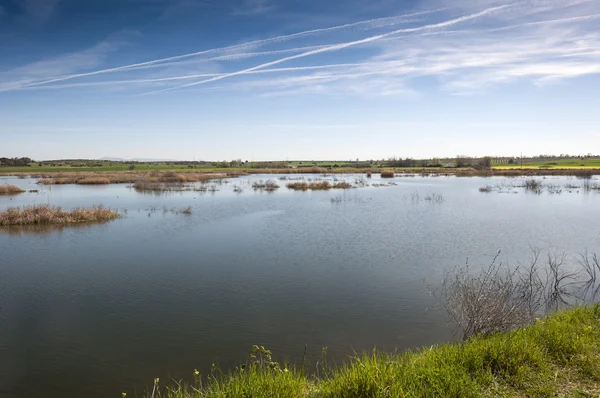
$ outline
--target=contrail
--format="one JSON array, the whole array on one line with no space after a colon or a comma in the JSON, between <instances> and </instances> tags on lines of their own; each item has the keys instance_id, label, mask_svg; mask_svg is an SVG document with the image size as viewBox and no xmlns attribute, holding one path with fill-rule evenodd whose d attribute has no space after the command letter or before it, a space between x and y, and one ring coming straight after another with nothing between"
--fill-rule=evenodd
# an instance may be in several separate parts
<instances>
[{"instance_id":1,"label":"contrail","mask_svg":"<svg viewBox=\"0 0 600 398\"><path fill-rule=\"evenodd\" d=\"M258 46L271 43L276 43L306 36L310 36L317 35L322 33L362 26L369 26L370 29L396 25L406 22L406 18L415 16L424 15L446 10L448 8L439 8L441 9L429 10L392 17L386 17L362 21L326 28L315 29L287 35L283 35L220 48L212 49L149 61L117 67L90 72L68 75L26 85L25 87L37 85L41 85L78 78L101 74L117 72L151 65L193 57L226 51Z\"/></svg>"},{"instance_id":2,"label":"contrail","mask_svg":"<svg viewBox=\"0 0 600 398\"><path fill-rule=\"evenodd\" d=\"M501 5L503 6L492 7L482 11L439 23L426 25L420 27L396 30L386 33L369 37L364 39L333 45L323 48L310 51L269 62L253 67L235 72L196 82L160 90L149 92L142 95L155 94L208 83L235 76L241 75L292 60L326 52L335 51L362 44L371 42L400 33L409 33L426 30L441 28L454 25L461 22L477 18L508 7L510 5Z\"/></svg>"},{"instance_id":3,"label":"contrail","mask_svg":"<svg viewBox=\"0 0 600 398\"><path fill-rule=\"evenodd\" d=\"M155 83L178 80L185 80L203 77L216 77L226 75L223 73L205 73L201 74L187 75L161 78L145 79L120 80L82 83L76 83L57 85L39 85L39 86L0 88L0 92L7 91L22 90L26 91L37 90L45 90L71 88L105 86L125 84L132 84ZM345 67L353 67L367 65L370 63L342 63L340 64L335 64L282 68L278 68L248 72L248 74L263 74L289 72L329 69Z\"/></svg>"}]
</instances>

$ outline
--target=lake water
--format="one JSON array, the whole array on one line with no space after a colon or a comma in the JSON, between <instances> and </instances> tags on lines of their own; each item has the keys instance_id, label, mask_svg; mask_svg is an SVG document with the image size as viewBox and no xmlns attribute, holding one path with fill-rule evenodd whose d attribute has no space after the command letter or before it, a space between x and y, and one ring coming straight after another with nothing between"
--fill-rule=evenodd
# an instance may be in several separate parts
<instances>
[{"instance_id":1,"label":"lake water","mask_svg":"<svg viewBox=\"0 0 600 398\"><path fill-rule=\"evenodd\" d=\"M213 193L186 192L157 195L139 193L122 185L100 186L37 186L34 180L3 177L0 181L40 192L0 198L0 211L12 206L47 203L68 208L100 204L126 212L123 218L106 224L36 230L0 229L0 397L120 397L121 392L139 393L156 378L190 378L195 368L206 374L214 363L226 369L236 365L256 343L271 349L277 359L301 362L305 345L312 370L324 346L331 360L341 361L353 353L378 347L388 350L412 348L449 340L453 334L427 286L437 287L445 271L466 263L484 266L502 249L502 261L527 261L530 246L575 255L586 249L600 254L600 193L562 188L562 193L533 194L509 186L522 184L522 179L400 176L390 180L397 186L359 188L345 191L290 192L280 180L281 189L273 193L252 191L250 181L280 176L254 176L231 180ZM581 185L583 181L564 177L548 177L543 183ZM500 192L480 193L483 185L502 185ZM192 215L178 214L173 210L192 205ZM433 194L441 195L444 201L426 200ZM235 184L245 189L242 193L233 192ZM352 183L357 176L341 176ZM374 177L369 184L382 182Z\"/></svg>"}]
</instances>

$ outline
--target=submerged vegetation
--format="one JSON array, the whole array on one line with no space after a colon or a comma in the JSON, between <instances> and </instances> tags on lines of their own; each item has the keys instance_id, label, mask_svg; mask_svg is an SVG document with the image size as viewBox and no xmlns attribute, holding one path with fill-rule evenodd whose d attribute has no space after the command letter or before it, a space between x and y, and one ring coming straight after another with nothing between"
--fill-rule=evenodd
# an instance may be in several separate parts
<instances>
[{"instance_id":1,"label":"submerged vegetation","mask_svg":"<svg viewBox=\"0 0 600 398\"><path fill-rule=\"evenodd\" d=\"M254 182L253 181L252 188L256 191L260 191L273 192L280 188L280 187L276 182L272 180L268 180L264 181L263 180L259 180Z\"/></svg>"},{"instance_id":2,"label":"submerged vegetation","mask_svg":"<svg viewBox=\"0 0 600 398\"><path fill-rule=\"evenodd\" d=\"M19 194L25 192L25 190L13 185L0 185L0 195L14 195Z\"/></svg>"},{"instance_id":3,"label":"submerged vegetation","mask_svg":"<svg viewBox=\"0 0 600 398\"><path fill-rule=\"evenodd\" d=\"M289 189L299 191L306 191L310 190L317 191L321 191L333 189L348 189L353 188L351 184L344 181L331 183L328 181L323 181L307 182L302 181L298 182L287 183L287 187Z\"/></svg>"},{"instance_id":4,"label":"submerged vegetation","mask_svg":"<svg viewBox=\"0 0 600 398\"><path fill-rule=\"evenodd\" d=\"M0 212L0 226L33 225L64 224L94 222L104 222L122 217L119 212L99 206L88 208L78 208L71 210L64 210L60 207L54 207L47 205L33 205L35 206L16 207L12 207Z\"/></svg>"}]
</instances>

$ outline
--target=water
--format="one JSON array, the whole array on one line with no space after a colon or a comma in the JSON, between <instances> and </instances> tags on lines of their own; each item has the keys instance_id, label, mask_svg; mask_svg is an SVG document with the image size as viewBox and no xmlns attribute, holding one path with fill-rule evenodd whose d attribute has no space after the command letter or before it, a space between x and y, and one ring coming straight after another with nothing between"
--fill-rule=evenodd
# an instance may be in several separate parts
<instances>
[{"instance_id":1,"label":"water","mask_svg":"<svg viewBox=\"0 0 600 398\"><path fill-rule=\"evenodd\" d=\"M481 185L520 184L522 179L395 177L396 186L363 188L340 192L294 192L283 187L272 194L251 191L250 181L279 176L251 176L218 186L218 193L181 192L163 195L141 194L122 185L40 187L28 179L0 178L0 184L9 183L41 192L0 198L0 211L10 206L49 203L67 208L100 204L126 212L124 218L103 225L37 229L0 229L0 397L118 397L123 392L140 392L156 378L190 378L195 368L206 374L214 362L226 369L238 364L254 344L267 346L278 359L300 362L306 345L311 368L326 346L330 359L338 361L375 346L388 350L412 348L451 339L451 330L427 287L437 287L445 271L465 263L486 266L501 248L503 261L526 260L531 245L547 250L576 254L586 249L600 253L600 194L575 189L557 194L531 194L520 188L502 188L503 193L479 193ZM549 178L542 181L563 186L567 183L582 185L577 179ZM170 211L192 205L191 216ZM443 195L441 204L424 198L433 193ZM244 193L234 193L233 185L242 185ZM344 176L351 183L357 176Z\"/></svg>"}]
</instances>

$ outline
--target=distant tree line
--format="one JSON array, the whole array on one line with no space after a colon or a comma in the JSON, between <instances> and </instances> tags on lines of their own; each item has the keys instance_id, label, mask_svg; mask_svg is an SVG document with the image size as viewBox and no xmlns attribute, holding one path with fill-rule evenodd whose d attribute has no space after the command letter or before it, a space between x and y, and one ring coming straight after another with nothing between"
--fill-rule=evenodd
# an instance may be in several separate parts
<instances>
[{"instance_id":1,"label":"distant tree line","mask_svg":"<svg viewBox=\"0 0 600 398\"><path fill-rule=\"evenodd\" d=\"M33 161L32 159L27 157L17 158L9 158L3 157L1 158L0 159L0 166L3 167L26 167L30 165Z\"/></svg>"}]
</instances>

